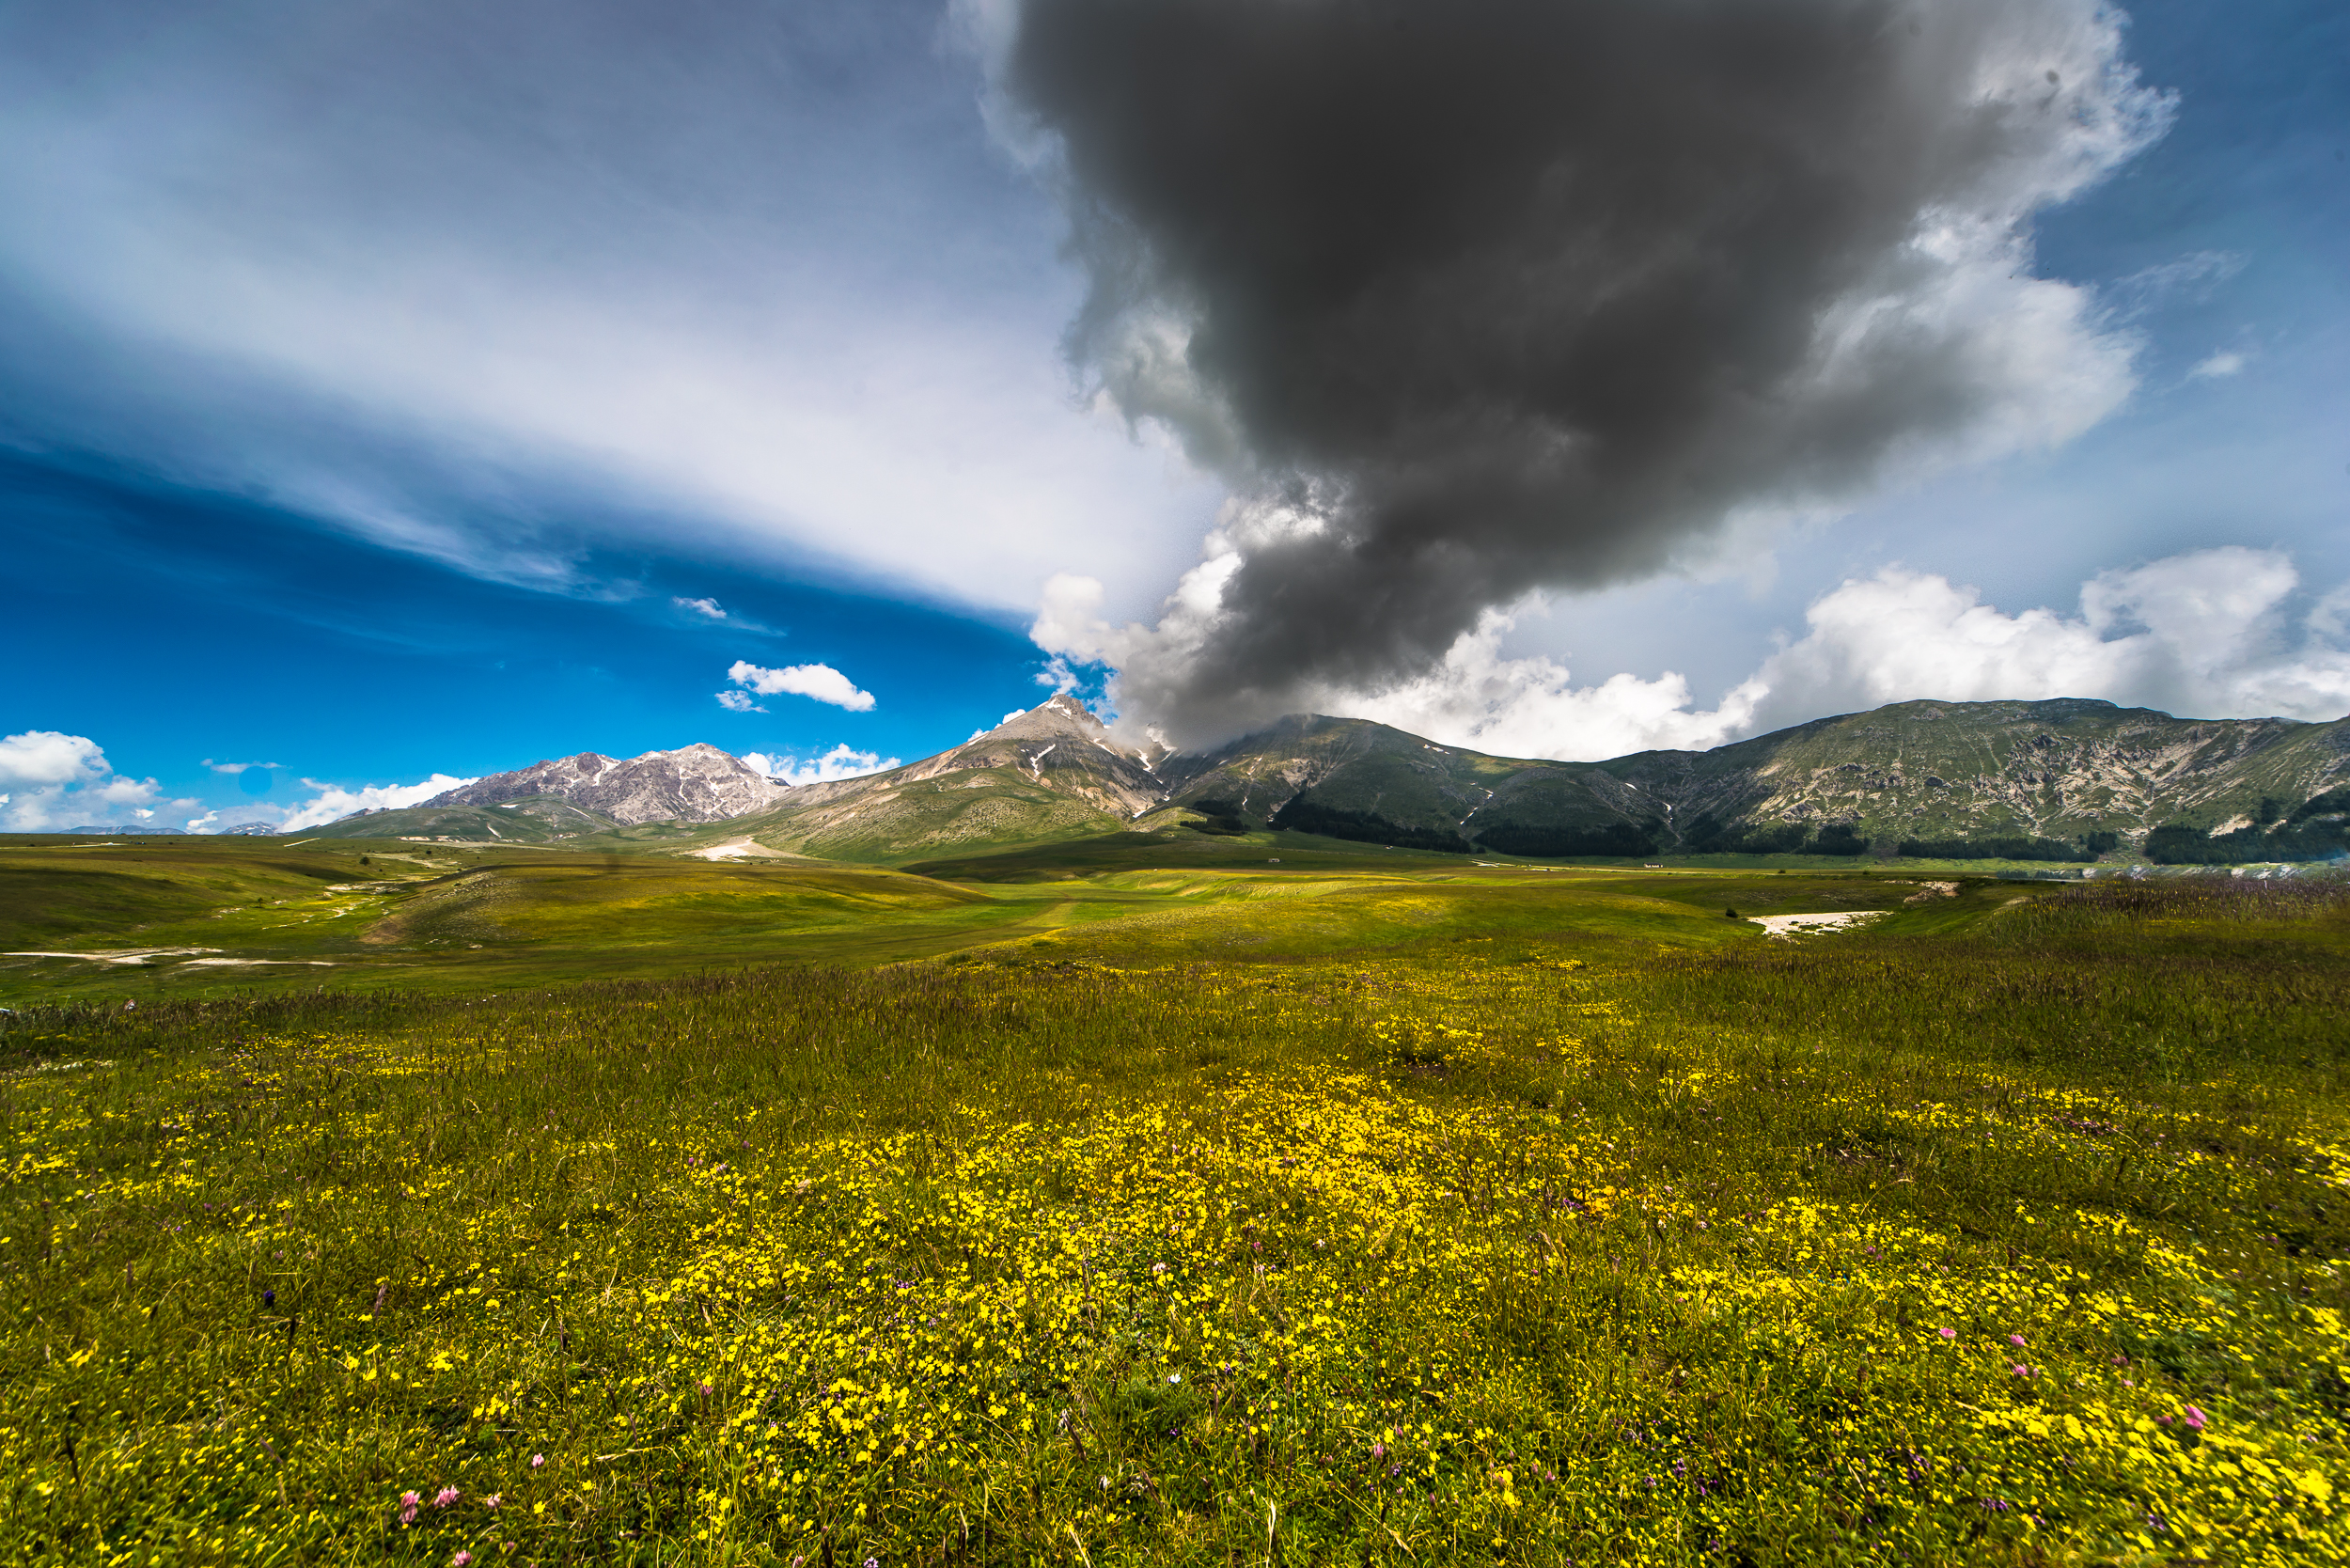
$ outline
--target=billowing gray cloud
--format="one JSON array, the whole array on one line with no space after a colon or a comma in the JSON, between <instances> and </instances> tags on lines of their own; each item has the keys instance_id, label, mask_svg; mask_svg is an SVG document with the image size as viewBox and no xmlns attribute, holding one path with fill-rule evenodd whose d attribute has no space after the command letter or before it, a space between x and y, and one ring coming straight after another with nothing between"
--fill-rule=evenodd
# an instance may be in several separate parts
<instances>
[{"instance_id":1,"label":"billowing gray cloud","mask_svg":"<svg viewBox=\"0 0 2350 1568\"><path fill-rule=\"evenodd\" d=\"M2031 217L2095 182L2161 132L2170 107L2122 59L2120 17L2091 0L1020 0L977 8L1008 134L1041 148L1091 287L1067 347L1129 419L1165 424L1236 487L1208 556L1150 628L1089 619L1089 584L1058 581L1037 635L1052 651L1119 664L1124 708L1192 741L1429 670L1484 613L1540 588L1598 588L1690 561L1728 529L1841 509L1883 484L1940 465L2064 439L2109 413L2131 388L2132 342L2102 321L2086 291L2032 274Z\"/></svg>"}]
</instances>

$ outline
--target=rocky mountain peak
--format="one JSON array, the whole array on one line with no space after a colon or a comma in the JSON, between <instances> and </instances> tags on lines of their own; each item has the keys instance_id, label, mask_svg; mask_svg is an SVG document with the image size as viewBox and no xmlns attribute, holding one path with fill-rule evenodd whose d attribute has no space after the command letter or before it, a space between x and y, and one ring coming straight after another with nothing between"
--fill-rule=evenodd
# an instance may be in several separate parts
<instances>
[{"instance_id":1,"label":"rocky mountain peak","mask_svg":"<svg viewBox=\"0 0 2350 1568\"><path fill-rule=\"evenodd\" d=\"M791 787L770 778L715 745L700 743L674 750L658 750L622 760L590 751L486 777L427 801L425 807L484 806L550 795L628 824L672 820L699 823L723 820L772 808L791 793Z\"/></svg>"},{"instance_id":2,"label":"rocky mountain peak","mask_svg":"<svg viewBox=\"0 0 2350 1568\"><path fill-rule=\"evenodd\" d=\"M1076 698L1063 692L949 751L915 765L919 776L948 771L1014 765L1036 771L1049 768L1055 756L1065 769L1079 757L1089 758L1089 773L1108 765L1114 773L1132 776L1134 792L1156 795L1158 787L1150 778L1157 763L1170 753L1153 742L1137 746L1118 736Z\"/></svg>"},{"instance_id":3,"label":"rocky mountain peak","mask_svg":"<svg viewBox=\"0 0 2350 1568\"><path fill-rule=\"evenodd\" d=\"M1117 736L1075 697L1060 694L947 751L889 772L797 788L778 813L794 841L834 841L877 831L942 846L964 844L993 832L1030 833L1039 823L1073 830L1089 823L1132 821L1162 801L1167 786L1154 771L1168 754L1154 744L1137 747Z\"/></svg>"},{"instance_id":4,"label":"rocky mountain peak","mask_svg":"<svg viewBox=\"0 0 2350 1568\"><path fill-rule=\"evenodd\" d=\"M1053 740L1066 738L1108 743L1110 733L1102 721L1072 695L1063 693L1008 719L971 743L1005 740Z\"/></svg>"}]
</instances>

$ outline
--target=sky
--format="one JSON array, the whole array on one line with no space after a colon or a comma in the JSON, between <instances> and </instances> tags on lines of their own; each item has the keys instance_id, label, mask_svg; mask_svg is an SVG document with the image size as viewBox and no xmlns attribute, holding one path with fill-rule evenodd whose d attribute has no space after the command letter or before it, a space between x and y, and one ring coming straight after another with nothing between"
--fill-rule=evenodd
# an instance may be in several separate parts
<instances>
[{"instance_id":1,"label":"sky","mask_svg":"<svg viewBox=\"0 0 2350 1568\"><path fill-rule=\"evenodd\" d=\"M1299 708L1362 715L1501 754L1585 758L1726 740L1909 698L2098 697L2201 716L2342 717L2350 698L2350 17L2327 4L1980 0L1962 8L1828 0L867 0L859 5L248 4L0 11L0 827L307 825L555 756L715 744L791 778L836 776L935 752L1064 687L1131 727L1201 745Z\"/></svg>"}]
</instances>

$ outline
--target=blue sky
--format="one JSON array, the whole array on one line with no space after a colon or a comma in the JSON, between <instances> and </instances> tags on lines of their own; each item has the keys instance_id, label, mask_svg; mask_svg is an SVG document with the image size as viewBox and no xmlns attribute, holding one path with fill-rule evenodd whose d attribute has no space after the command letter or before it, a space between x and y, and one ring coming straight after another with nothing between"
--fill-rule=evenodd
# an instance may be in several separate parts
<instances>
[{"instance_id":1,"label":"blue sky","mask_svg":"<svg viewBox=\"0 0 2350 1568\"><path fill-rule=\"evenodd\" d=\"M623 757L700 740L807 766L838 746L879 758L919 756L1042 696L1034 680L1044 661L1015 621L652 552L581 552L571 593L491 581L350 538L262 504L17 461L0 470L11 509L26 521L12 557L23 571L8 623L15 684L9 728L119 736L106 750L118 773L156 779L227 821L307 799L303 776L360 787L439 772L465 777L588 749ZM791 696L755 698L727 676L738 661L771 669L821 664L850 670L874 703L865 712ZM745 713L719 706L721 691L756 705ZM224 775L208 763L279 763Z\"/></svg>"},{"instance_id":2,"label":"blue sky","mask_svg":"<svg viewBox=\"0 0 2350 1568\"><path fill-rule=\"evenodd\" d=\"M1067 243L1066 185L991 72L990 40L1017 5L850 7L511 8L478 25L456 7L123 7L0 17L0 546L10 568L0 630L0 826L268 820L588 749L620 755L703 741L776 760L925 756L1047 695L1056 653L1132 718L1155 716L1144 671L1184 624L1178 580L1247 546L1245 482L1063 352L1089 274ZM1499 752L1571 756L1698 744L1903 697L2099 696L2214 715L2340 716L2350 701L2350 21L2337 6L2278 0L2133 5L2121 48L2145 86L2174 96L2169 130L2079 196L2033 210L2031 274L2077 287L2084 342L2127 355L2107 410L2052 446L2018 434L1810 509L1717 528L1611 586L1496 601L1442 661L1311 699ZM720 704L735 664L835 669L870 709L775 691L743 713Z\"/></svg>"}]
</instances>

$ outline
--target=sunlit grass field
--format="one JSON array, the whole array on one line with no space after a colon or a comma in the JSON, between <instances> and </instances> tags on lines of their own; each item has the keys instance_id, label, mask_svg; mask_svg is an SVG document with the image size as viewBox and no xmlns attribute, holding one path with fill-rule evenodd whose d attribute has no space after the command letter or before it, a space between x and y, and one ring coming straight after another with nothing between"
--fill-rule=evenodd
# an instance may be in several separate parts
<instances>
[{"instance_id":1,"label":"sunlit grass field","mask_svg":"<svg viewBox=\"0 0 2350 1568\"><path fill-rule=\"evenodd\" d=\"M1895 909L1904 929L1963 926L2030 888L1927 865L1790 862L1784 865L1489 864L1286 833L1230 838L1134 833L937 863L925 872L799 860L704 861L670 854L434 845L398 840L179 838L86 841L0 835L0 1008L112 999L140 1002L327 987L463 995L613 978L650 978L769 964L873 966L1120 923L1140 937L1150 962L1167 962L1176 941L1195 952L1291 956L1429 938L1447 929L1484 933L1552 930L1577 941L1641 934L1679 948L1762 938L1758 929L1714 924L1725 906L1762 914L1823 909ZM1953 875L1961 896L1908 908L1923 878Z\"/></svg>"},{"instance_id":2,"label":"sunlit grass field","mask_svg":"<svg viewBox=\"0 0 2350 1568\"><path fill-rule=\"evenodd\" d=\"M208 999L164 987L20 1015L6 1046L0 1552L28 1562L1329 1563L2323 1562L2350 1560L2350 1353L2342 1314L2350 1197L2350 897L2341 886L1973 886L1941 901L1888 878L1381 874L1337 865L1312 875L1140 870L992 893L1018 914L911 961L794 964L510 989L306 988ZM1729 908L1899 910L1877 926L1780 943L1722 915ZM559 938L581 906L551 893L489 916L509 944ZM940 886L863 920L950 921L1004 906Z\"/></svg>"}]
</instances>

